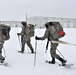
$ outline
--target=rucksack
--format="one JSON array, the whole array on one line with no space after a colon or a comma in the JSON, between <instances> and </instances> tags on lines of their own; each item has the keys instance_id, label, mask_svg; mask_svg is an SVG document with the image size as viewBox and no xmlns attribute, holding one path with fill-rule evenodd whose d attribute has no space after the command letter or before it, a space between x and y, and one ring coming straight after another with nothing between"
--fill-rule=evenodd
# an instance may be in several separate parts
<instances>
[{"instance_id":1,"label":"rucksack","mask_svg":"<svg viewBox=\"0 0 76 75\"><path fill-rule=\"evenodd\" d=\"M2 39L3 40L8 40L10 37L9 33L11 28L10 27L10 26L4 24L0 24L0 36Z\"/></svg>"},{"instance_id":2,"label":"rucksack","mask_svg":"<svg viewBox=\"0 0 76 75\"><path fill-rule=\"evenodd\" d=\"M35 26L32 24L28 24L30 31L30 37L33 37L35 32Z\"/></svg>"},{"instance_id":3,"label":"rucksack","mask_svg":"<svg viewBox=\"0 0 76 75\"><path fill-rule=\"evenodd\" d=\"M50 36L54 39L58 39L64 37L65 33L63 30L63 28L59 22L47 22L49 23L45 23L50 27L48 28L50 32Z\"/></svg>"}]
</instances>

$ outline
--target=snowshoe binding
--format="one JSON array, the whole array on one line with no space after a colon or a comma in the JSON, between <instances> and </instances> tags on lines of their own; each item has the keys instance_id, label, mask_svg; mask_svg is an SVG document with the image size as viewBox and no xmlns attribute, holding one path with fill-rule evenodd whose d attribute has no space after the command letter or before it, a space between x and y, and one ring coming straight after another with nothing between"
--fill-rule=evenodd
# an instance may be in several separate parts
<instances>
[{"instance_id":1,"label":"snowshoe binding","mask_svg":"<svg viewBox=\"0 0 76 75\"><path fill-rule=\"evenodd\" d=\"M65 66L67 61L68 60L65 60L62 62L62 66Z\"/></svg>"}]
</instances>

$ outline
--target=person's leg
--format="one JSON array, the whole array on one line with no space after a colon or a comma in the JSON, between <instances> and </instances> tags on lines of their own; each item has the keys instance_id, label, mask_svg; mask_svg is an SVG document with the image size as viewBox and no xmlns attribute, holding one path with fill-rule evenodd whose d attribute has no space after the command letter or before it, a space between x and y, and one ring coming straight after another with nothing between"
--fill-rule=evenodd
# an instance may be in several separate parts
<instances>
[{"instance_id":1,"label":"person's leg","mask_svg":"<svg viewBox=\"0 0 76 75\"><path fill-rule=\"evenodd\" d=\"M56 51L58 44L52 44L51 52L51 56L57 59L62 62L62 65L65 65L66 61L67 60L65 60L59 56L56 52Z\"/></svg>"},{"instance_id":2,"label":"person's leg","mask_svg":"<svg viewBox=\"0 0 76 75\"><path fill-rule=\"evenodd\" d=\"M27 44L31 51L31 53L34 53L34 50L30 42L30 39L29 41L28 39Z\"/></svg>"},{"instance_id":3,"label":"person's leg","mask_svg":"<svg viewBox=\"0 0 76 75\"><path fill-rule=\"evenodd\" d=\"M0 44L0 61L2 64L5 59L6 58L2 56L2 50L3 44Z\"/></svg>"},{"instance_id":4,"label":"person's leg","mask_svg":"<svg viewBox=\"0 0 76 75\"><path fill-rule=\"evenodd\" d=\"M64 60L64 59L60 57L59 60L60 61L61 61L63 66L66 64L67 60Z\"/></svg>"},{"instance_id":5,"label":"person's leg","mask_svg":"<svg viewBox=\"0 0 76 75\"><path fill-rule=\"evenodd\" d=\"M50 63L55 64L55 58L58 58L60 56L56 54L56 49L58 45L58 44L51 43L51 47L50 52L52 58L52 62L51 60Z\"/></svg>"},{"instance_id":6,"label":"person's leg","mask_svg":"<svg viewBox=\"0 0 76 75\"><path fill-rule=\"evenodd\" d=\"M55 64L55 58L52 57L52 61L49 61L49 64Z\"/></svg>"},{"instance_id":7,"label":"person's leg","mask_svg":"<svg viewBox=\"0 0 76 75\"><path fill-rule=\"evenodd\" d=\"M21 51L18 52L24 53L25 43L25 41L23 41L21 45Z\"/></svg>"}]
</instances>

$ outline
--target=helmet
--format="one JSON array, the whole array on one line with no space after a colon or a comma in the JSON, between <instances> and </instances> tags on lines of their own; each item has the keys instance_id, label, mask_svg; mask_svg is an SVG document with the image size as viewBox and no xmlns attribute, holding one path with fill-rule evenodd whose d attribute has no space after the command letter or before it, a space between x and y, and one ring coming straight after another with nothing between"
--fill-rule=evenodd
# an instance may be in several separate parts
<instances>
[{"instance_id":1,"label":"helmet","mask_svg":"<svg viewBox=\"0 0 76 75\"><path fill-rule=\"evenodd\" d=\"M59 34L60 36L64 36L65 34L65 32L64 31L60 31Z\"/></svg>"}]
</instances>

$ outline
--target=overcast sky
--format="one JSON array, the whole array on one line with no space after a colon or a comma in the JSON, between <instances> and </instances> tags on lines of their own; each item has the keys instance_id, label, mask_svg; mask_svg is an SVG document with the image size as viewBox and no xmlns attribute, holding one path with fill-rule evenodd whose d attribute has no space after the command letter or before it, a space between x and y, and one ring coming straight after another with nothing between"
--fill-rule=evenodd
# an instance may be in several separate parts
<instances>
[{"instance_id":1,"label":"overcast sky","mask_svg":"<svg viewBox=\"0 0 76 75\"><path fill-rule=\"evenodd\" d=\"M26 14L27 12L27 17L39 16L52 17L56 17L71 18L76 18L76 0L0 0L0 20L22 20L26 19Z\"/></svg>"}]
</instances>

